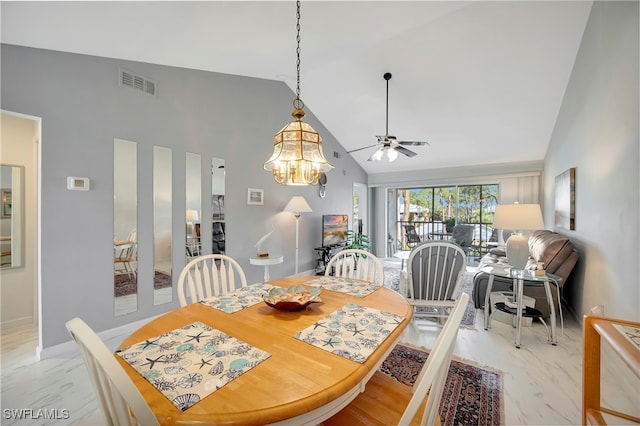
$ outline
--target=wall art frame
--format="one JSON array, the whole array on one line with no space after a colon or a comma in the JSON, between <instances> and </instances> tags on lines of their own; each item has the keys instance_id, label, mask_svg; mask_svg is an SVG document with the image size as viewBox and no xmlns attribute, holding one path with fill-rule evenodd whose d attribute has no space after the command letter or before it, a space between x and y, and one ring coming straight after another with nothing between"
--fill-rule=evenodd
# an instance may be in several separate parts
<instances>
[{"instance_id":1,"label":"wall art frame","mask_svg":"<svg viewBox=\"0 0 640 426\"><path fill-rule=\"evenodd\" d=\"M248 188L247 199L247 204L250 205L263 205L264 203L264 189Z\"/></svg>"}]
</instances>

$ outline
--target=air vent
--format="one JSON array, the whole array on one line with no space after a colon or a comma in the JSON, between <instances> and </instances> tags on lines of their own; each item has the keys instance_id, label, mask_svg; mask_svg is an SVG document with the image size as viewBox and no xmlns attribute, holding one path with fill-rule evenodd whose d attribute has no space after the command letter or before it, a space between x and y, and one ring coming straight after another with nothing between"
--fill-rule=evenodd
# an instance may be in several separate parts
<instances>
[{"instance_id":1,"label":"air vent","mask_svg":"<svg viewBox=\"0 0 640 426\"><path fill-rule=\"evenodd\" d=\"M156 83L149 79L139 75L126 70L120 69L120 73L119 84L142 92L152 96L156 96Z\"/></svg>"}]
</instances>

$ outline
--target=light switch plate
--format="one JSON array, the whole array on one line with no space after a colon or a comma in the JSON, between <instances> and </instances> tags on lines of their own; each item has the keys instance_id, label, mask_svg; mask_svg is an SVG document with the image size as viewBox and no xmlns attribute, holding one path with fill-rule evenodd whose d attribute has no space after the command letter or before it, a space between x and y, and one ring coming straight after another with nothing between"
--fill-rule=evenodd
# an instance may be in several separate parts
<instances>
[{"instance_id":1,"label":"light switch plate","mask_svg":"<svg viewBox=\"0 0 640 426\"><path fill-rule=\"evenodd\" d=\"M90 179L85 177L73 177L69 176L67 179L67 189L72 190L88 191L90 188Z\"/></svg>"}]
</instances>

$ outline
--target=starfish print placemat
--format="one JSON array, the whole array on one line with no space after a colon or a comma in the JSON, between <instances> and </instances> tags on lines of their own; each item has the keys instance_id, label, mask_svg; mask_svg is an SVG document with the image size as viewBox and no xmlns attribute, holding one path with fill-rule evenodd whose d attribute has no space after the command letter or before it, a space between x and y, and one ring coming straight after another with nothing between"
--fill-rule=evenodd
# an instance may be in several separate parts
<instances>
[{"instance_id":1,"label":"starfish print placemat","mask_svg":"<svg viewBox=\"0 0 640 426\"><path fill-rule=\"evenodd\" d=\"M274 287L273 285L262 283L258 283L248 286L242 287L230 293L222 295L215 296L201 300L200 303L227 313L233 313L249 307L262 301L265 294L269 292L270 289Z\"/></svg>"},{"instance_id":2,"label":"starfish print placemat","mask_svg":"<svg viewBox=\"0 0 640 426\"><path fill-rule=\"evenodd\" d=\"M358 297L365 297L374 291L381 287L381 285L365 281L344 277L338 277L327 276L318 278L305 282L304 284L309 286L322 288L328 290L347 294Z\"/></svg>"},{"instance_id":3,"label":"starfish print placemat","mask_svg":"<svg viewBox=\"0 0 640 426\"><path fill-rule=\"evenodd\" d=\"M295 335L296 338L310 344L335 354L357 362L363 363L376 348L383 342L405 318L399 315L353 304L346 305L313 324Z\"/></svg>"},{"instance_id":4,"label":"starfish print placemat","mask_svg":"<svg viewBox=\"0 0 640 426\"><path fill-rule=\"evenodd\" d=\"M210 394L241 375L268 358L270 354L252 346L198 321L115 352L120 356L170 400L179 410L184 411Z\"/></svg>"}]
</instances>

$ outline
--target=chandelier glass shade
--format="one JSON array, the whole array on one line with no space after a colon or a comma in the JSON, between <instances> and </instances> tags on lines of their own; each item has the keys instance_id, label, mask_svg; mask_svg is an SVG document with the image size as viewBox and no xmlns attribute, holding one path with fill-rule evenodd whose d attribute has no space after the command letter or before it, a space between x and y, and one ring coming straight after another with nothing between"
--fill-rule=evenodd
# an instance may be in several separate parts
<instances>
[{"instance_id":1,"label":"chandelier glass shade","mask_svg":"<svg viewBox=\"0 0 640 426\"><path fill-rule=\"evenodd\" d=\"M283 127L274 137L274 148L272 156L264 164L264 169L272 172L275 181L280 184L287 185L317 185L320 174L330 171L333 167L324 157L322 149L322 137L308 124L303 122L304 112L304 104L300 98L300 1L297 1L297 47L296 51L297 57L297 80L296 97L293 102L294 109L292 116L296 119Z\"/></svg>"},{"instance_id":2,"label":"chandelier glass shade","mask_svg":"<svg viewBox=\"0 0 640 426\"><path fill-rule=\"evenodd\" d=\"M296 108L292 114L295 120L284 126L274 137L274 150L272 156L264 165L264 169L273 173L274 180L279 184L290 185L317 185L320 174L330 171L333 167L324 157L322 149L322 140L319 134L309 124L301 121L305 114L301 108Z\"/></svg>"}]
</instances>

